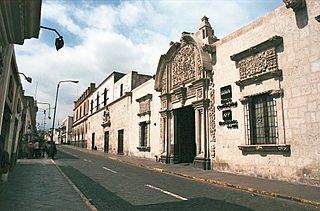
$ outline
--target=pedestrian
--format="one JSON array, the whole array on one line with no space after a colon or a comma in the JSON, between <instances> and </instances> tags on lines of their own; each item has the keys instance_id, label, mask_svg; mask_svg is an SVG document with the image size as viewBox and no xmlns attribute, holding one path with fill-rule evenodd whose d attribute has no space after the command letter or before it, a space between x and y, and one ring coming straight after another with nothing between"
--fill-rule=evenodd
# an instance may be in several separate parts
<instances>
[{"instance_id":1,"label":"pedestrian","mask_svg":"<svg viewBox=\"0 0 320 211\"><path fill-rule=\"evenodd\" d=\"M39 158L40 154L40 147L39 142L37 139L34 145L34 153L35 157L34 155L35 158Z\"/></svg>"},{"instance_id":2,"label":"pedestrian","mask_svg":"<svg viewBox=\"0 0 320 211\"><path fill-rule=\"evenodd\" d=\"M45 145L44 140L41 140L40 143L40 157L44 158L45 150Z\"/></svg>"},{"instance_id":3,"label":"pedestrian","mask_svg":"<svg viewBox=\"0 0 320 211\"><path fill-rule=\"evenodd\" d=\"M29 159L33 158L34 149L34 145L32 141L29 141L27 145L28 151L28 157Z\"/></svg>"},{"instance_id":4,"label":"pedestrian","mask_svg":"<svg viewBox=\"0 0 320 211\"><path fill-rule=\"evenodd\" d=\"M49 150L47 151L49 151L48 156L52 158L53 160L54 158L54 157L57 152L56 146L54 141L50 141L50 143Z\"/></svg>"}]
</instances>

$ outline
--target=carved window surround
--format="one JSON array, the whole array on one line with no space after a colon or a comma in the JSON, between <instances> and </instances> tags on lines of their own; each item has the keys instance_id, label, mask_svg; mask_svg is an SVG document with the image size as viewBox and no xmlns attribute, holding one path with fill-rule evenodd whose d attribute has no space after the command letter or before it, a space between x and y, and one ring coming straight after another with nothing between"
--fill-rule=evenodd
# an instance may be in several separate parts
<instances>
[{"instance_id":1,"label":"carved window surround","mask_svg":"<svg viewBox=\"0 0 320 211\"><path fill-rule=\"evenodd\" d=\"M241 150L244 155L251 154L280 154L289 155L290 153L290 145L286 144L268 144L264 145L242 145L238 146L239 150Z\"/></svg>"},{"instance_id":2,"label":"carved window surround","mask_svg":"<svg viewBox=\"0 0 320 211\"><path fill-rule=\"evenodd\" d=\"M259 44L237 54L230 56L231 60L235 61L238 68L239 68L240 80L235 83L239 86L243 86L259 82L263 80L270 79L268 78L278 77L282 75L282 71L278 69L277 54L276 47L282 43L283 41L282 37L278 36L275 36Z\"/></svg>"},{"instance_id":3,"label":"carved window surround","mask_svg":"<svg viewBox=\"0 0 320 211\"><path fill-rule=\"evenodd\" d=\"M236 81L235 84L241 87L256 83L260 83L265 80L273 78L278 78L282 76L282 70L278 69L275 69L277 70L266 72L262 72L264 73L257 74L249 78L244 79Z\"/></svg>"},{"instance_id":4,"label":"carved window surround","mask_svg":"<svg viewBox=\"0 0 320 211\"><path fill-rule=\"evenodd\" d=\"M152 94L148 94L144 96L135 100L138 102L139 102L139 113L137 115L139 116L150 115L151 113L150 103L152 99Z\"/></svg>"},{"instance_id":5,"label":"carved window surround","mask_svg":"<svg viewBox=\"0 0 320 211\"><path fill-rule=\"evenodd\" d=\"M283 90L281 89L277 89L279 90L271 89L273 90L268 90L264 92L262 92L256 93L252 95L248 95L244 96L238 100L242 103L242 104L247 103L248 99L251 97L258 96L256 95L269 94L270 96L277 97L281 97L279 96L283 95Z\"/></svg>"}]
</instances>

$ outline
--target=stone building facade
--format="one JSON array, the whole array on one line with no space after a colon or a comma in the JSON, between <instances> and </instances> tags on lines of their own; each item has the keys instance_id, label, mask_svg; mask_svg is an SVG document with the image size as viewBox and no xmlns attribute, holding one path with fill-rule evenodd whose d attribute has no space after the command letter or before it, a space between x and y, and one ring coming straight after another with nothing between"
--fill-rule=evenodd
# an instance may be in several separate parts
<instances>
[{"instance_id":1,"label":"stone building facade","mask_svg":"<svg viewBox=\"0 0 320 211\"><path fill-rule=\"evenodd\" d=\"M302 1L285 1L285 5L229 35L219 40L215 36L207 18L203 17L199 30L195 33L183 32L179 42L171 43L168 52L160 57L156 75L155 89L160 92L161 106L160 135L163 148L160 160L167 163L190 162L197 166L206 169L215 169L270 178L320 184L320 155L319 151L320 105L320 64L319 37L320 25L318 20L320 8L320 2L314 0Z\"/></svg>"},{"instance_id":2,"label":"stone building facade","mask_svg":"<svg viewBox=\"0 0 320 211\"><path fill-rule=\"evenodd\" d=\"M72 139L71 144L75 146L86 148L87 144L87 120L89 109L89 96L96 90L95 83L91 83L90 85L74 103L73 115L72 128Z\"/></svg>"},{"instance_id":3,"label":"stone building facade","mask_svg":"<svg viewBox=\"0 0 320 211\"><path fill-rule=\"evenodd\" d=\"M113 153L126 154L128 155L133 153L128 149L130 149L133 137L138 137L139 133L137 129L137 134L132 134L132 128L135 123L133 119L131 122L132 110L132 106L134 103L138 105L139 102L133 102L133 91L149 81L152 77L148 75L138 74L135 70L126 74L114 72L110 75L100 84L96 90L89 98L90 106L88 120L88 134L87 136L89 149L95 149ZM153 90L153 87L149 85L149 90ZM137 116L138 113L134 114Z\"/></svg>"},{"instance_id":4,"label":"stone building facade","mask_svg":"<svg viewBox=\"0 0 320 211\"><path fill-rule=\"evenodd\" d=\"M122 75L115 81L112 74L88 97L90 104L87 122L88 128L87 134L88 148L102 150L106 152L153 158L165 163L191 163L196 167L204 169L212 169L267 178L320 185L320 98L320 35L320 2L316 0L284 0L285 4L248 25L221 39L216 37L207 17L203 17L199 30L195 33L183 32L179 42L171 42L167 53L160 57L155 77L141 76L134 72Z\"/></svg>"}]
</instances>

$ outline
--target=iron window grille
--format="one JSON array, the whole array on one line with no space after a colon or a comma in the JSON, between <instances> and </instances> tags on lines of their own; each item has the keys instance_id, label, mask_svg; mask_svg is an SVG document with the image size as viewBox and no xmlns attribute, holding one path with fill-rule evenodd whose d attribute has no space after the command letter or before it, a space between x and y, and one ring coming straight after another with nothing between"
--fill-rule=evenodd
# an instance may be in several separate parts
<instances>
[{"instance_id":1,"label":"iron window grille","mask_svg":"<svg viewBox=\"0 0 320 211\"><path fill-rule=\"evenodd\" d=\"M273 97L266 94L262 94L264 95L259 95L248 98L248 102L245 106L245 118L246 134L248 143L246 144L253 145L274 144L278 144L278 128L277 117L276 102Z\"/></svg>"},{"instance_id":2,"label":"iron window grille","mask_svg":"<svg viewBox=\"0 0 320 211\"><path fill-rule=\"evenodd\" d=\"M148 130L148 126L146 122L142 122L140 125L141 134L140 145L142 147L146 147L147 145Z\"/></svg>"}]
</instances>

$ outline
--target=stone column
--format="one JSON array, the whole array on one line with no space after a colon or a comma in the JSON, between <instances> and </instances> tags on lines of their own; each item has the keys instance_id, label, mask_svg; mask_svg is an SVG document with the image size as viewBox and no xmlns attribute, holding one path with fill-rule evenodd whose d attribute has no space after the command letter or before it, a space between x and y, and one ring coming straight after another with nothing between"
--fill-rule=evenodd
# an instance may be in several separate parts
<instances>
[{"instance_id":1,"label":"stone column","mask_svg":"<svg viewBox=\"0 0 320 211\"><path fill-rule=\"evenodd\" d=\"M195 111L196 125L195 123L196 131L196 156L194 160L194 166L197 167L204 169L210 169L210 163L209 154L208 149L209 151L208 142L208 127L207 122L208 124L207 118L208 102L209 101L204 99L204 100L197 101L193 104Z\"/></svg>"}]
</instances>

